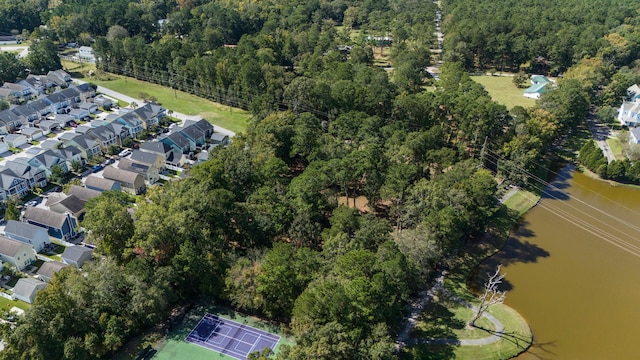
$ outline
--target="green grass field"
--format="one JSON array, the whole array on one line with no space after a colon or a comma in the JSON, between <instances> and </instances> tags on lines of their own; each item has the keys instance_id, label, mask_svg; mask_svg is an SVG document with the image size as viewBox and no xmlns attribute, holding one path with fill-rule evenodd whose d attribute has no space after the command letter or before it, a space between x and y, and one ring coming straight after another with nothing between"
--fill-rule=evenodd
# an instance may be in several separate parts
<instances>
[{"instance_id":1,"label":"green grass field","mask_svg":"<svg viewBox=\"0 0 640 360\"><path fill-rule=\"evenodd\" d=\"M139 98L141 93L146 93L156 98L158 103L168 109L189 115L199 115L206 119L213 124L228 129L237 133L244 132L249 124L251 116L248 112L241 109L234 108L217 103L180 91L174 91L174 89L130 78L114 75L110 75L111 80L99 80L95 78L89 78L85 80L95 84L124 94L135 98Z\"/></svg>"},{"instance_id":2,"label":"green grass field","mask_svg":"<svg viewBox=\"0 0 640 360\"><path fill-rule=\"evenodd\" d=\"M157 360L185 360L208 359L220 359L228 360L230 357L185 341L186 337L200 320L206 312L213 313L227 319L246 324L273 333L282 337L276 347L275 352L277 353L282 345L294 346L294 340L284 335L277 326L263 322L261 320L243 315L230 310L216 307L195 306L185 317L182 323L169 334L156 348L157 352L152 359Z\"/></svg>"},{"instance_id":3,"label":"green grass field","mask_svg":"<svg viewBox=\"0 0 640 360\"><path fill-rule=\"evenodd\" d=\"M482 84L495 102L505 105L509 110L516 106L521 106L525 108L533 107L535 104L535 100L523 96L524 89L517 88L513 83L513 77L509 76L472 76L471 78L475 81Z\"/></svg>"},{"instance_id":4,"label":"green grass field","mask_svg":"<svg viewBox=\"0 0 640 360\"><path fill-rule=\"evenodd\" d=\"M616 160L624 160L625 156L623 152L623 147L621 143L618 139L612 138L610 138L606 140Z\"/></svg>"},{"instance_id":5,"label":"green grass field","mask_svg":"<svg viewBox=\"0 0 640 360\"><path fill-rule=\"evenodd\" d=\"M63 68L75 77L82 78L86 81L99 85L135 98L139 98L141 93L146 93L156 98L158 103L168 109L189 115L199 115L206 119L213 124L238 133L245 131L251 120L251 114L244 110L227 106L180 91L159 85L127 77L110 74L102 78L88 75L90 71L96 71L95 65L91 64L62 61ZM119 106L126 106L126 103L119 102Z\"/></svg>"}]
</instances>

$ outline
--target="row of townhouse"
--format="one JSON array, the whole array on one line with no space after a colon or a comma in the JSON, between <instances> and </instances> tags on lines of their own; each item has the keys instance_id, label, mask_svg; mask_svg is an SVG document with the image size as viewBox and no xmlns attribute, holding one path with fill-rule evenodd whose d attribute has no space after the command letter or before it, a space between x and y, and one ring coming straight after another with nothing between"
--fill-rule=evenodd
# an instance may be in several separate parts
<instances>
[{"instance_id":1,"label":"row of townhouse","mask_svg":"<svg viewBox=\"0 0 640 360\"><path fill-rule=\"evenodd\" d=\"M98 105L94 103L93 99L96 95L95 90L87 84L83 84L76 86L70 85L71 77L61 70L51 72L45 79L50 77L58 79L62 85L57 85L53 80L41 86L37 85L39 81L32 77L23 80L16 84L6 83L0 89L0 99L7 99L3 93L3 89L22 93L21 100L29 100L37 96L37 99L24 104L13 107L0 112L0 133L5 134L14 132L19 128L33 125L51 114L68 114L71 120L80 120L87 117L98 110ZM49 90L48 84L64 87L49 95L45 95L43 91ZM62 73L56 77L52 74Z\"/></svg>"}]
</instances>

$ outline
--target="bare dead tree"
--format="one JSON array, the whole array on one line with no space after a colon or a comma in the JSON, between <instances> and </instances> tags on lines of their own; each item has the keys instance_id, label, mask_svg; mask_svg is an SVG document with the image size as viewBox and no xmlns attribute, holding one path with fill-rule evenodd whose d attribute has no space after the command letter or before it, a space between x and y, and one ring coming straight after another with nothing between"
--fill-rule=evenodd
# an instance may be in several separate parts
<instances>
[{"instance_id":1,"label":"bare dead tree","mask_svg":"<svg viewBox=\"0 0 640 360\"><path fill-rule=\"evenodd\" d=\"M506 274L500 274L501 265L498 265L494 274L490 276L486 283L484 285L484 289L483 293L480 297L480 304L479 304L475 315L470 323L471 326L475 326L475 322L487 311L490 306L503 303L506 296L507 291L500 291L498 288Z\"/></svg>"}]
</instances>

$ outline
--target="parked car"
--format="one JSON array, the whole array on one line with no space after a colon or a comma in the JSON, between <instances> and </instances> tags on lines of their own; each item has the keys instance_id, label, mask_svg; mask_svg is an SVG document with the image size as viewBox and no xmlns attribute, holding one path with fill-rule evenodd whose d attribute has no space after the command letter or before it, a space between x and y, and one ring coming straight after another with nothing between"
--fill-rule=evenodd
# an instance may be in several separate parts
<instances>
[{"instance_id":1,"label":"parked car","mask_svg":"<svg viewBox=\"0 0 640 360\"><path fill-rule=\"evenodd\" d=\"M69 124L71 127L75 128L79 125L74 121L70 121Z\"/></svg>"},{"instance_id":2,"label":"parked car","mask_svg":"<svg viewBox=\"0 0 640 360\"><path fill-rule=\"evenodd\" d=\"M105 167L101 164L100 164L93 166L92 171L94 173L98 172L104 168Z\"/></svg>"},{"instance_id":3,"label":"parked car","mask_svg":"<svg viewBox=\"0 0 640 360\"><path fill-rule=\"evenodd\" d=\"M124 149L126 150L123 150L118 154L120 158L125 157L131 154L133 152L129 149Z\"/></svg>"}]
</instances>

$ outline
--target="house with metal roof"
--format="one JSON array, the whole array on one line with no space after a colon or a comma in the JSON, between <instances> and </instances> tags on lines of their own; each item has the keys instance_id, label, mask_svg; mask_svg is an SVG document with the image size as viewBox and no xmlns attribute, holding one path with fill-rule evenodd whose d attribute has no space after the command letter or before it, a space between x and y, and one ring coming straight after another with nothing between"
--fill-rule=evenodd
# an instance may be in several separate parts
<instances>
[{"instance_id":1,"label":"house with metal roof","mask_svg":"<svg viewBox=\"0 0 640 360\"><path fill-rule=\"evenodd\" d=\"M9 220L5 228L5 233L8 238L25 243L31 246L37 252L44 250L45 245L50 243L50 239L47 230L44 228L24 222Z\"/></svg>"},{"instance_id":2,"label":"house with metal roof","mask_svg":"<svg viewBox=\"0 0 640 360\"><path fill-rule=\"evenodd\" d=\"M118 191L122 191L120 183L113 180L106 179L93 175L89 175L85 180L85 185L87 189L94 190L99 192L113 190Z\"/></svg>"},{"instance_id":3,"label":"house with metal roof","mask_svg":"<svg viewBox=\"0 0 640 360\"><path fill-rule=\"evenodd\" d=\"M40 280L33 278L20 278L13 289L13 293L15 298L23 301L30 304L34 302L37 293L47 287L46 283Z\"/></svg>"},{"instance_id":4,"label":"house with metal roof","mask_svg":"<svg viewBox=\"0 0 640 360\"><path fill-rule=\"evenodd\" d=\"M59 239L67 241L75 237L76 233L75 229L77 225L77 220L68 213L63 214L48 210L35 207L28 207L23 216L23 220L31 224L43 227L47 229L50 236Z\"/></svg>"},{"instance_id":5,"label":"house with metal roof","mask_svg":"<svg viewBox=\"0 0 640 360\"><path fill-rule=\"evenodd\" d=\"M145 184L144 177L140 174L132 171L120 169L113 166L107 166L103 172L103 176L105 179L112 180L119 183L123 191L126 191L135 195L141 194L146 189Z\"/></svg>"},{"instance_id":6,"label":"house with metal roof","mask_svg":"<svg viewBox=\"0 0 640 360\"><path fill-rule=\"evenodd\" d=\"M56 273L65 268L69 266L69 265L62 262L56 261L45 261L37 272L37 277L45 282L49 282L53 278Z\"/></svg>"},{"instance_id":7,"label":"house with metal roof","mask_svg":"<svg viewBox=\"0 0 640 360\"><path fill-rule=\"evenodd\" d=\"M61 256L63 260L66 264L73 265L80 268L88 261L92 259L93 250L89 248L82 246L71 246L67 247Z\"/></svg>"},{"instance_id":8,"label":"house with metal roof","mask_svg":"<svg viewBox=\"0 0 640 360\"><path fill-rule=\"evenodd\" d=\"M0 260L6 263L12 264L17 270L21 271L28 266L37 260L36 253L32 246L23 242L11 239L5 236L0 236Z\"/></svg>"}]
</instances>

